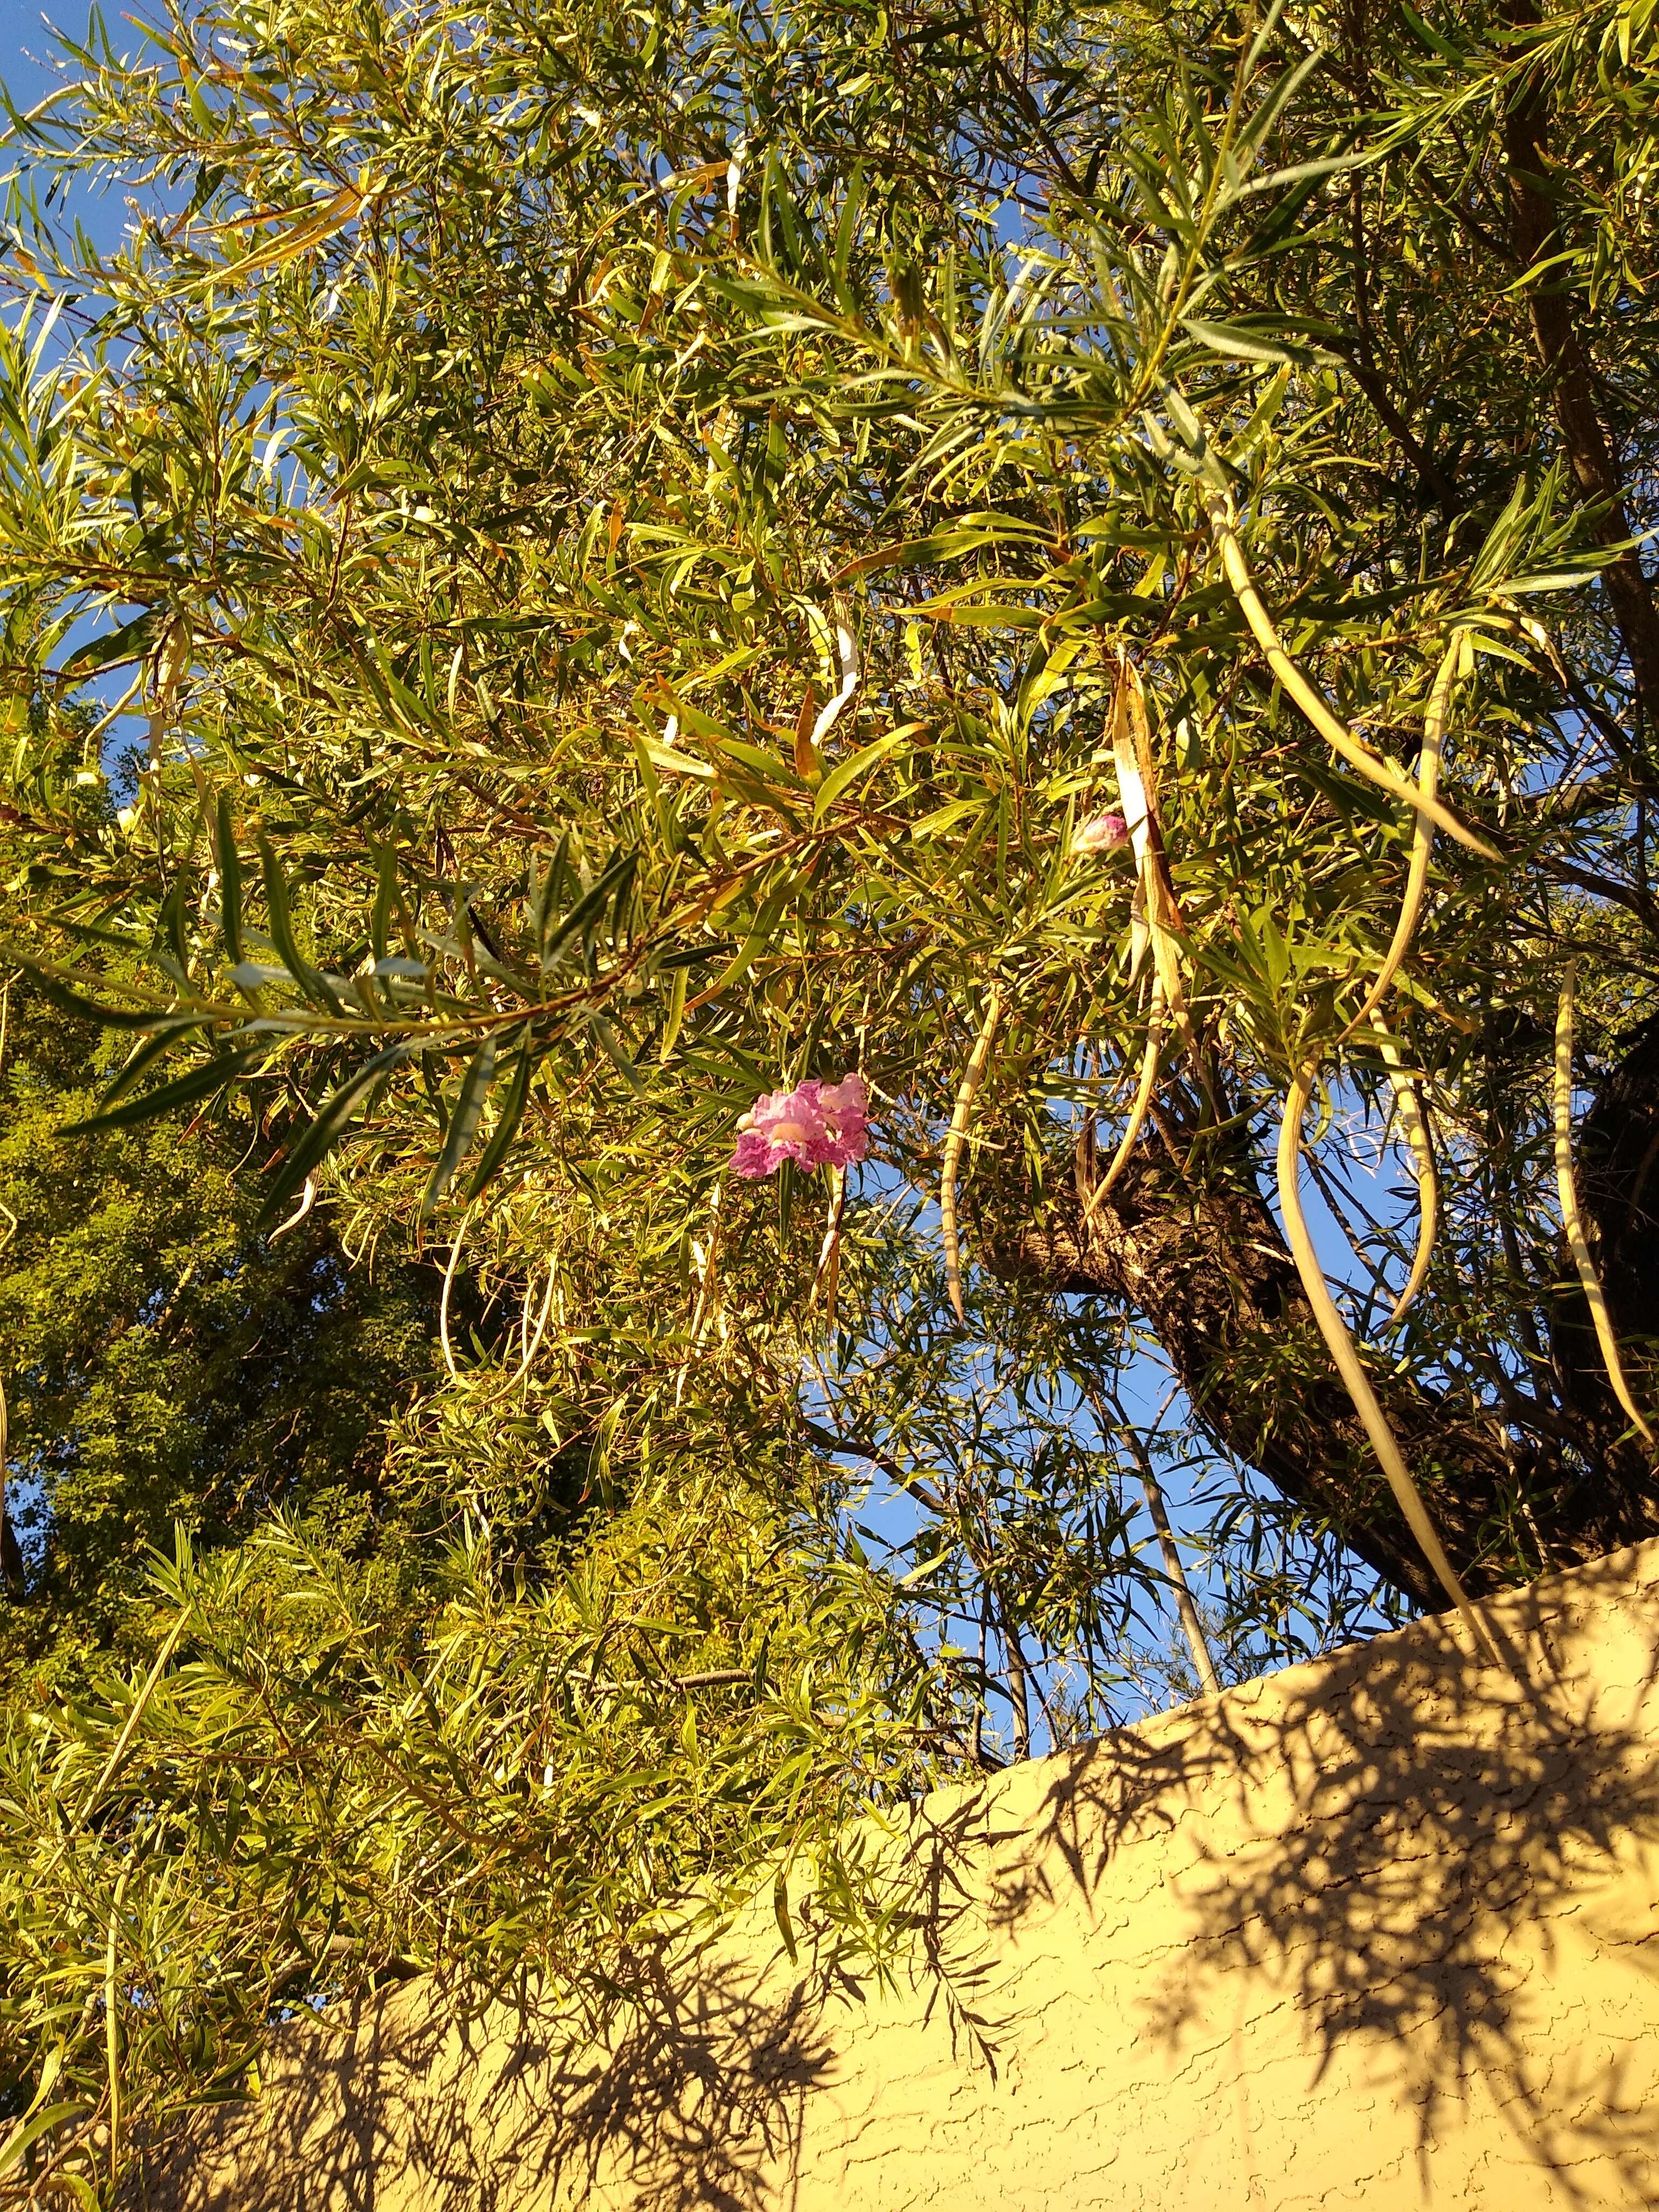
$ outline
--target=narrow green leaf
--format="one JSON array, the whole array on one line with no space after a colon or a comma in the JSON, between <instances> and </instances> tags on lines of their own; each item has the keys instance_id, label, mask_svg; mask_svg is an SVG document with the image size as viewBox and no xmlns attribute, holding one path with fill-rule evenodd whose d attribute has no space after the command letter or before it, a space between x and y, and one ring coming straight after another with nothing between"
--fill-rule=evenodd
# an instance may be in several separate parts
<instances>
[{"instance_id":1,"label":"narrow green leaf","mask_svg":"<svg viewBox=\"0 0 1659 2212\"><path fill-rule=\"evenodd\" d=\"M1208 349L1226 357L1284 364L1307 358L1309 349L1280 345L1239 325L1192 318L1182 318L1182 327Z\"/></svg>"},{"instance_id":2,"label":"narrow green leaf","mask_svg":"<svg viewBox=\"0 0 1659 2212\"><path fill-rule=\"evenodd\" d=\"M371 947L377 964L386 959L389 927L397 891L398 871L396 854L389 846L379 845L373 848L377 878L375 897L371 916L370 933Z\"/></svg>"},{"instance_id":3,"label":"narrow green leaf","mask_svg":"<svg viewBox=\"0 0 1659 2212\"><path fill-rule=\"evenodd\" d=\"M153 641L158 612L156 609L146 609L138 616L102 636L82 645L68 656L58 672L60 677L76 681L107 669L141 658Z\"/></svg>"},{"instance_id":4,"label":"narrow green leaf","mask_svg":"<svg viewBox=\"0 0 1659 2212\"><path fill-rule=\"evenodd\" d=\"M316 1118L294 1146L273 1180L259 1217L263 1226L275 1219L289 1199L344 1134L354 1111L374 1085L410 1054L415 1048L408 1042L400 1042L377 1054L336 1088L325 1101Z\"/></svg>"},{"instance_id":5,"label":"narrow green leaf","mask_svg":"<svg viewBox=\"0 0 1659 2212\"><path fill-rule=\"evenodd\" d=\"M1399 0L1401 12L1407 24L1424 46L1443 59L1462 67L1468 66L1468 58L1456 46L1437 32L1419 12L1409 4L1409 0Z\"/></svg>"},{"instance_id":6,"label":"narrow green leaf","mask_svg":"<svg viewBox=\"0 0 1659 2212\"><path fill-rule=\"evenodd\" d=\"M450 1118L445 1141L428 1182L419 1210L422 1218L431 1215L475 1138L494 1078L497 1054L497 1038L488 1035L475 1050L463 1077L457 1102Z\"/></svg>"},{"instance_id":7,"label":"narrow green leaf","mask_svg":"<svg viewBox=\"0 0 1659 2212\"><path fill-rule=\"evenodd\" d=\"M264 1054L268 1047L263 1040L258 1045L236 1052L221 1054L153 1091L146 1092L80 1121L65 1125L64 1134L84 1134L140 1124L210 1096L232 1081Z\"/></svg>"},{"instance_id":8,"label":"narrow green leaf","mask_svg":"<svg viewBox=\"0 0 1659 2212\"><path fill-rule=\"evenodd\" d=\"M287 885L280 863L264 835L260 835L258 846L269 911L270 933L273 944L295 983L307 998L338 1015L343 1010L337 996L324 977L301 955L295 939Z\"/></svg>"},{"instance_id":9,"label":"narrow green leaf","mask_svg":"<svg viewBox=\"0 0 1659 2212\"><path fill-rule=\"evenodd\" d=\"M597 919L615 890L633 874L638 864L638 854L629 852L617 858L562 921L551 929L544 947L541 964L544 973L555 964L562 948L575 936L584 933Z\"/></svg>"},{"instance_id":10,"label":"narrow green leaf","mask_svg":"<svg viewBox=\"0 0 1659 2212\"><path fill-rule=\"evenodd\" d=\"M784 1874L781 1869L775 1881L773 1894L774 1914L788 1959L792 1964L798 1963L798 1948L789 1908L787 1881Z\"/></svg>"},{"instance_id":11,"label":"narrow green leaf","mask_svg":"<svg viewBox=\"0 0 1659 2212\"><path fill-rule=\"evenodd\" d=\"M647 1094L645 1085L633 1060L623 1047L611 1024L601 1015L593 1014L589 1017L590 1026L606 1054L622 1074L635 1097L643 1100Z\"/></svg>"},{"instance_id":12,"label":"narrow green leaf","mask_svg":"<svg viewBox=\"0 0 1659 2212\"><path fill-rule=\"evenodd\" d=\"M687 967L680 964L671 972L668 1003L665 1016L663 1034L659 1053L659 1064L666 1065L672 1054L682 1025L687 994Z\"/></svg>"},{"instance_id":13,"label":"narrow green leaf","mask_svg":"<svg viewBox=\"0 0 1659 2212\"><path fill-rule=\"evenodd\" d=\"M228 795L220 793L217 806L217 855L220 878L221 931L233 967L240 963L244 957L242 941L242 875Z\"/></svg>"},{"instance_id":14,"label":"narrow green leaf","mask_svg":"<svg viewBox=\"0 0 1659 2212\"><path fill-rule=\"evenodd\" d=\"M478 1196L503 1162L516 1134L525 1110L535 1061L528 1035L516 1054L514 1070L497 1122L485 1146L465 1194L468 1204Z\"/></svg>"},{"instance_id":15,"label":"narrow green leaf","mask_svg":"<svg viewBox=\"0 0 1659 2212\"><path fill-rule=\"evenodd\" d=\"M843 761L826 776L817 794L814 809L814 821L822 821L832 805L860 779L917 732L914 725L882 738Z\"/></svg>"},{"instance_id":16,"label":"narrow green leaf","mask_svg":"<svg viewBox=\"0 0 1659 2212\"><path fill-rule=\"evenodd\" d=\"M767 897L758 912L754 924L726 969L699 996L704 1000L714 999L742 978L770 938L793 883L787 878Z\"/></svg>"},{"instance_id":17,"label":"narrow green leaf","mask_svg":"<svg viewBox=\"0 0 1659 2212\"><path fill-rule=\"evenodd\" d=\"M0 2148L0 2174L16 2165L33 2143L69 2118L83 2116L88 2107L80 2100L71 2100L46 2106L40 2111L21 2120Z\"/></svg>"},{"instance_id":18,"label":"narrow green leaf","mask_svg":"<svg viewBox=\"0 0 1659 2212\"><path fill-rule=\"evenodd\" d=\"M195 1018L186 1018L159 1031L138 1044L123 1064L113 1080L105 1089L100 1101L100 1110L108 1108L127 1094L159 1057L167 1053L191 1030L199 1025Z\"/></svg>"},{"instance_id":19,"label":"narrow green leaf","mask_svg":"<svg viewBox=\"0 0 1659 2212\"><path fill-rule=\"evenodd\" d=\"M178 1020L176 1009L133 1010L107 1006L82 996L48 972L29 955L8 946L5 957L16 961L33 975L43 995L60 1010L108 1028L148 1030Z\"/></svg>"}]
</instances>

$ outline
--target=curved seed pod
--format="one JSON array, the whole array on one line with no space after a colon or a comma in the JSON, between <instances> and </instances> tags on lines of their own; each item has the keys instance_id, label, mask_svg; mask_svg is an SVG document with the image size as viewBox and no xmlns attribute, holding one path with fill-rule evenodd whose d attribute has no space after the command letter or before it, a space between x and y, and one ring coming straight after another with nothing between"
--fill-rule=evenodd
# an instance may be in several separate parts
<instances>
[{"instance_id":1,"label":"curved seed pod","mask_svg":"<svg viewBox=\"0 0 1659 2212\"><path fill-rule=\"evenodd\" d=\"M1136 864L1137 881L1132 907L1129 981L1133 986L1154 939L1152 902L1156 886L1150 879L1152 853L1149 798L1129 723L1129 699L1138 678L1126 655L1121 658L1111 709L1111 742L1120 810L1127 830Z\"/></svg>"},{"instance_id":2,"label":"curved seed pod","mask_svg":"<svg viewBox=\"0 0 1659 2212\"><path fill-rule=\"evenodd\" d=\"M1429 1564L1481 1649L1501 1664L1503 1660L1485 1625L1478 1618L1446 1553L1326 1282L1302 1210L1299 1188L1302 1128L1318 1064L1311 1059L1296 1070L1281 1121L1276 1154L1278 1189L1287 1238L1300 1279L1322 1335L1395 1497Z\"/></svg>"},{"instance_id":3,"label":"curved seed pod","mask_svg":"<svg viewBox=\"0 0 1659 2212\"><path fill-rule=\"evenodd\" d=\"M1359 1010L1343 1033L1345 1037L1365 1024L1387 993L1409 949L1421 912L1435 831L1432 820L1419 808L1415 809L1413 849L1401 911L1384 960ZM1465 634L1460 632L1446 652L1437 672L1425 712L1418 775L1419 793L1431 800L1436 796L1447 714L1453 684L1468 649Z\"/></svg>"},{"instance_id":4,"label":"curved seed pod","mask_svg":"<svg viewBox=\"0 0 1659 2212\"><path fill-rule=\"evenodd\" d=\"M449 1331L450 1302L460 1255L474 1210L474 1204L469 1204L456 1232L445 1272L440 1308L440 1331L441 1352L451 1380L459 1380Z\"/></svg>"},{"instance_id":5,"label":"curved seed pod","mask_svg":"<svg viewBox=\"0 0 1659 2212\"><path fill-rule=\"evenodd\" d=\"M533 1272L527 1282L522 1307L520 1329L521 1359L498 1396L516 1387L525 1378L541 1345L551 1309L557 1280L557 1264L550 1261L546 1286L533 1334L530 1325L530 1309L534 1292Z\"/></svg>"},{"instance_id":6,"label":"curved seed pod","mask_svg":"<svg viewBox=\"0 0 1659 2212\"><path fill-rule=\"evenodd\" d=\"M1471 850L1488 860L1498 860L1502 856L1441 803L1413 784L1396 766L1358 741L1289 655L1250 578L1228 501L1217 494L1209 501L1210 520L1233 593L1275 677L1309 720L1345 761L1373 784L1416 809Z\"/></svg>"},{"instance_id":7,"label":"curved seed pod","mask_svg":"<svg viewBox=\"0 0 1659 2212\"><path fill-rule=\"evenodd\" d=\"M1158 809L1155 773L1140 675L1126 654L1121 658L1112 709L1112 746L1121 810L1129 831L1139 872L1132 915L1130 981L1133 981L1150 945L1163 997L1201 1085L1214 1108L1211 1074L1201 1053L1188 1003L1180 963L1176 932L1184 926L1169 871Z\"/></svg>"},{"instance_id":8,"label":"curved seed pod","mask_svg":"<svg viewBox=\"0 0 1659 2212\"><path fill-rule=\"evenodd\" d=\"M845 1171L837 1166L830 1168L830 1192L825 1230L815 1273L814 1295L822 1291L827 1328L833 1334L836 1326L842 1231L845 1201Z\"/></svg>"},{"instance_id":9,"label":"curved seed pod","mask_svg":"<svg viewBox=\"0 0 1659 2212\"><path fill-rule=\"evenodd\" d=\"M1419 1197L1419 1223L1417 1246L1410 1274L1383 1326L1389 1330L1399 1322L1419 1291L1429 1267L1437 1229L1439 1187L1432 1145L1418 1086L1404 1072L1404 1064L1396 1042L1379 1021L1375 1023L1380 1049L1389 1069L1397 1109L1409 1145Z\"/></svg>"},{"instance_id":10,"label":"curved seed pod","mask_svg":"<svg viewBox=\"0 0 1659 2212\"><path fill-rule=\"evenodd\" d=\"M957 1322L965 1325L965 1311L962 1292L956 1202L957 1173L973 1103L984 1074L994 1035L1006 1005L1000 986L993 988L983 1022L960 1085L943 1152L940 1194L941 1223L949 1294Z\"/></svg>"},{"instance_id":11,"label":"curved seed pod","mask_svg":"<svg viewBox=\"0 0 1659 2212\"><path fill-rule=\"evenodd\" d=\"M1591 1315L1608 1379L1618 1401L1644 1439L1651 1445L1656 1441L1653 1431L1636 1405L1624 1373L1616 1334L1594 1261L1577 1199L1571 1146L1571 1066L1575 966L1570 963L1559 1002L1554 1056L1554 1153L1560 1207L1572 1257Z\"/></svg>"},{"instance_id":12,"label":"curved seed pod","mask_svg":"<svg viewBox=\"0 0 1659 2212\"><path fill-rule=\"evenodd\" d=\"M180 615L166 626L149 664L153 696L146 722L149 762L152 769L160 763L161 740L171 720L178 691L189 666L192 639L188 621ZM203 775L192 753L191 758L198 789L203 788Z\"/></svg>"},{"instance_id":13,"label":"curved seed pod","mask_svg":"<svg viewBox=\"0 0 1659 2212\"><path fill-rule=\"evenodd\" d=\"M833 627L838 682L836 690L818 712L811 727L809 744L815 749L823 743L856 693L860 681L860 663L856 641L847 610L838 603L834 611L833 624L825 623L826 631Z\"/></svg>"},{"instance_id":14,"label":"curved seed pod","mask_svg":"<svg viewBox=\"0 0 1659 2212\"><path fill-rule=\"evenodd\" d=\"M1149 1108L1163 1041L1161 981L1155 973L1151 993L1147 1038L1135 1097L1120 1143L1104 1176L1094 1186L1083 1211L1079 1227L1086 1228L1090 1219L1121 1175L1141 1131Z\"/></svg>"},{"instance_id":15,"label":"curved seed pod","mask_svg":"<svg viewBox=\"0 0 1659 2212\"><path fill-rule=\"evenodd\" d=\"M270 1231L267 1241L272 1243L302 1223L313 1208L316 1196L316 1182L315 1175L307 1176L299 1204L295 1211Z\"/></svg>"}]
</instances>

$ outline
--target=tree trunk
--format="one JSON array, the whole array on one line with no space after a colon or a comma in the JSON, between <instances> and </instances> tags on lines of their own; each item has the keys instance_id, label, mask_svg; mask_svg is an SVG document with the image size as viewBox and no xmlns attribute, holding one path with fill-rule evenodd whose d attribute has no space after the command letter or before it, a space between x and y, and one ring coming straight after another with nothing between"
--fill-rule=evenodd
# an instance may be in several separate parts
<instances>
[{"instance_id":1,"label":"tree trunk","mask_svg":"<svg viewBox=\"0 0 1659 2212\"><path fill-rule=\"evenodd\" d=\"M1556 270L1528 283L1527 296L1534 344L1546 374L1568 463L1582 497L1606 507L1596 532L1602 544L1618 544L1632 536L1615 453L1598 407L1594 366L1577 325L1567 273ZM1511 101L1504 126L1511 248L1522 272L1538 269L1564 247L1547 192L1550 112L1547 92L1537 73L1522 80ZM1631 668L1644 721L1659 730L1659 609L1637 552L1626 550L1603 570L1603 580ZM1537 22L1530 0L1514 0L1508 16L1516 28Z\"/></svg>"},{"instance_id":2,"label":"tree trunk","mask_svg":"<svg viewBox=\"0 0 1659 2212\"><path fill-rule=\"evenodd\" d=\"M1279 1229L1259 1188L1245 1139L1226 1152L1213 1149L1202 1172L1184 1171L1147 1144L1084 1229L1079 1202L1069 1188L1023 1221L1015 1194L975 1193L986 1263L999 1275L1042 1280L1057 1293L1105 1296L1142 1315L1213 1440L1334 1531L1377 1573L1430 1611L1446 1600L1395 1505L1347 1395L1331 1366ZM1659 1498L1645 1455L1614 1449L1620 1427L1589 1421L1583 1461L1547 1432L1522 1433L1468 1398L1435 1390L1368 1361L1374 1384L1459 1575L1474 1595L1502 1588L1541 1566L1569 1565L1659 1530ZM1626 1206L1636 1171L1622 1152L1595 1187L1602 1218ZM1653 1245L1644 1265L1630 1261L1654 1297ZM1586 1358L1574 1368L1587 1401L1594 1376Z\"/></svg>"}]
</instances>

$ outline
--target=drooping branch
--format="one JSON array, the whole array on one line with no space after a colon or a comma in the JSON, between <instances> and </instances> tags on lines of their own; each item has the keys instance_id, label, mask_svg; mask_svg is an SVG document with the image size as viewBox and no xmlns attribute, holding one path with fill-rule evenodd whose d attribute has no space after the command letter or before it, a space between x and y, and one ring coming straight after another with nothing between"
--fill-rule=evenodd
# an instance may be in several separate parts
<instances>
[{"instance_id":1,"label":"drooping branch","mask_svg":"<svg viewBox=\"0 0 1659 2212\"><path fill-rule=\"evenodd\" d=\"M1110 1196L1085 1224L1075 1193L1062 1188L1035 1216L1014 1192L975 1192L986 1261L999 1276L1042 1280L1054 1293L1105 1297L1137 1312L1158 1340L1205 1427L1220 1447L1260 1472L1285 1497L1333 1528L1380 1576L1430 1610L1445 1599L1386 1488L1356 1413L1326 1354L1277 1220L1262 1197L1246 1140L1241 1137L1230 1148L1212 1145L1201 1170L1179 1170L1165 1154L1143 1146ZM1376 1365L1370 1380L1416 1475L1458 1575L1477 1596L1503 1586L1537 1559L1517 1558L1517 1529L1528 1528L1553 1565L1583 1559L1659 1529L1659 1503L1629 1481L1629 1468L1594 1452L1570 1457L1544 1430L1525 1436L1490 1411Z\"/></svg>"}]
</instances>

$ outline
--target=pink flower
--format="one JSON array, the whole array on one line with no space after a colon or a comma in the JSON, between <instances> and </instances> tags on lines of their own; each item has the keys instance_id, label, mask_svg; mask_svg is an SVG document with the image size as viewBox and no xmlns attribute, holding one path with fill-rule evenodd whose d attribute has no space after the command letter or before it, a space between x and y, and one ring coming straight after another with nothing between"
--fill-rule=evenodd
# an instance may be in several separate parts
<instances>
[{"instance_id":1,"label":"pink flower","mask_svg":"<svg viewBox=\"0 0 1659 2212\"><path fill-rule=\"evenodd\" d=\"M1121 848L1128 842L1128 829L1124 817L1115 812L1109 812L1090 817L1077 827L1073 835L1071 849L1074 854L1095 854Z\"/></svg>"},{"instance_id":2,"label":"pink flower","mask_svg":"<svg viewBox=\"0 0 1659 2212\"><path fill-rule=\"evenodd\" d=\"M868 1143L866 1094L862 1077L855 1070L835 1085L808 1079L792 1091L763 1095L738 1123L739 1139L730 1165L738 1176L755 1180L769 1176L787 1159L809 1169L825 1164L839 1168L865 1158Z\"/></svg>"}]
</instances>

